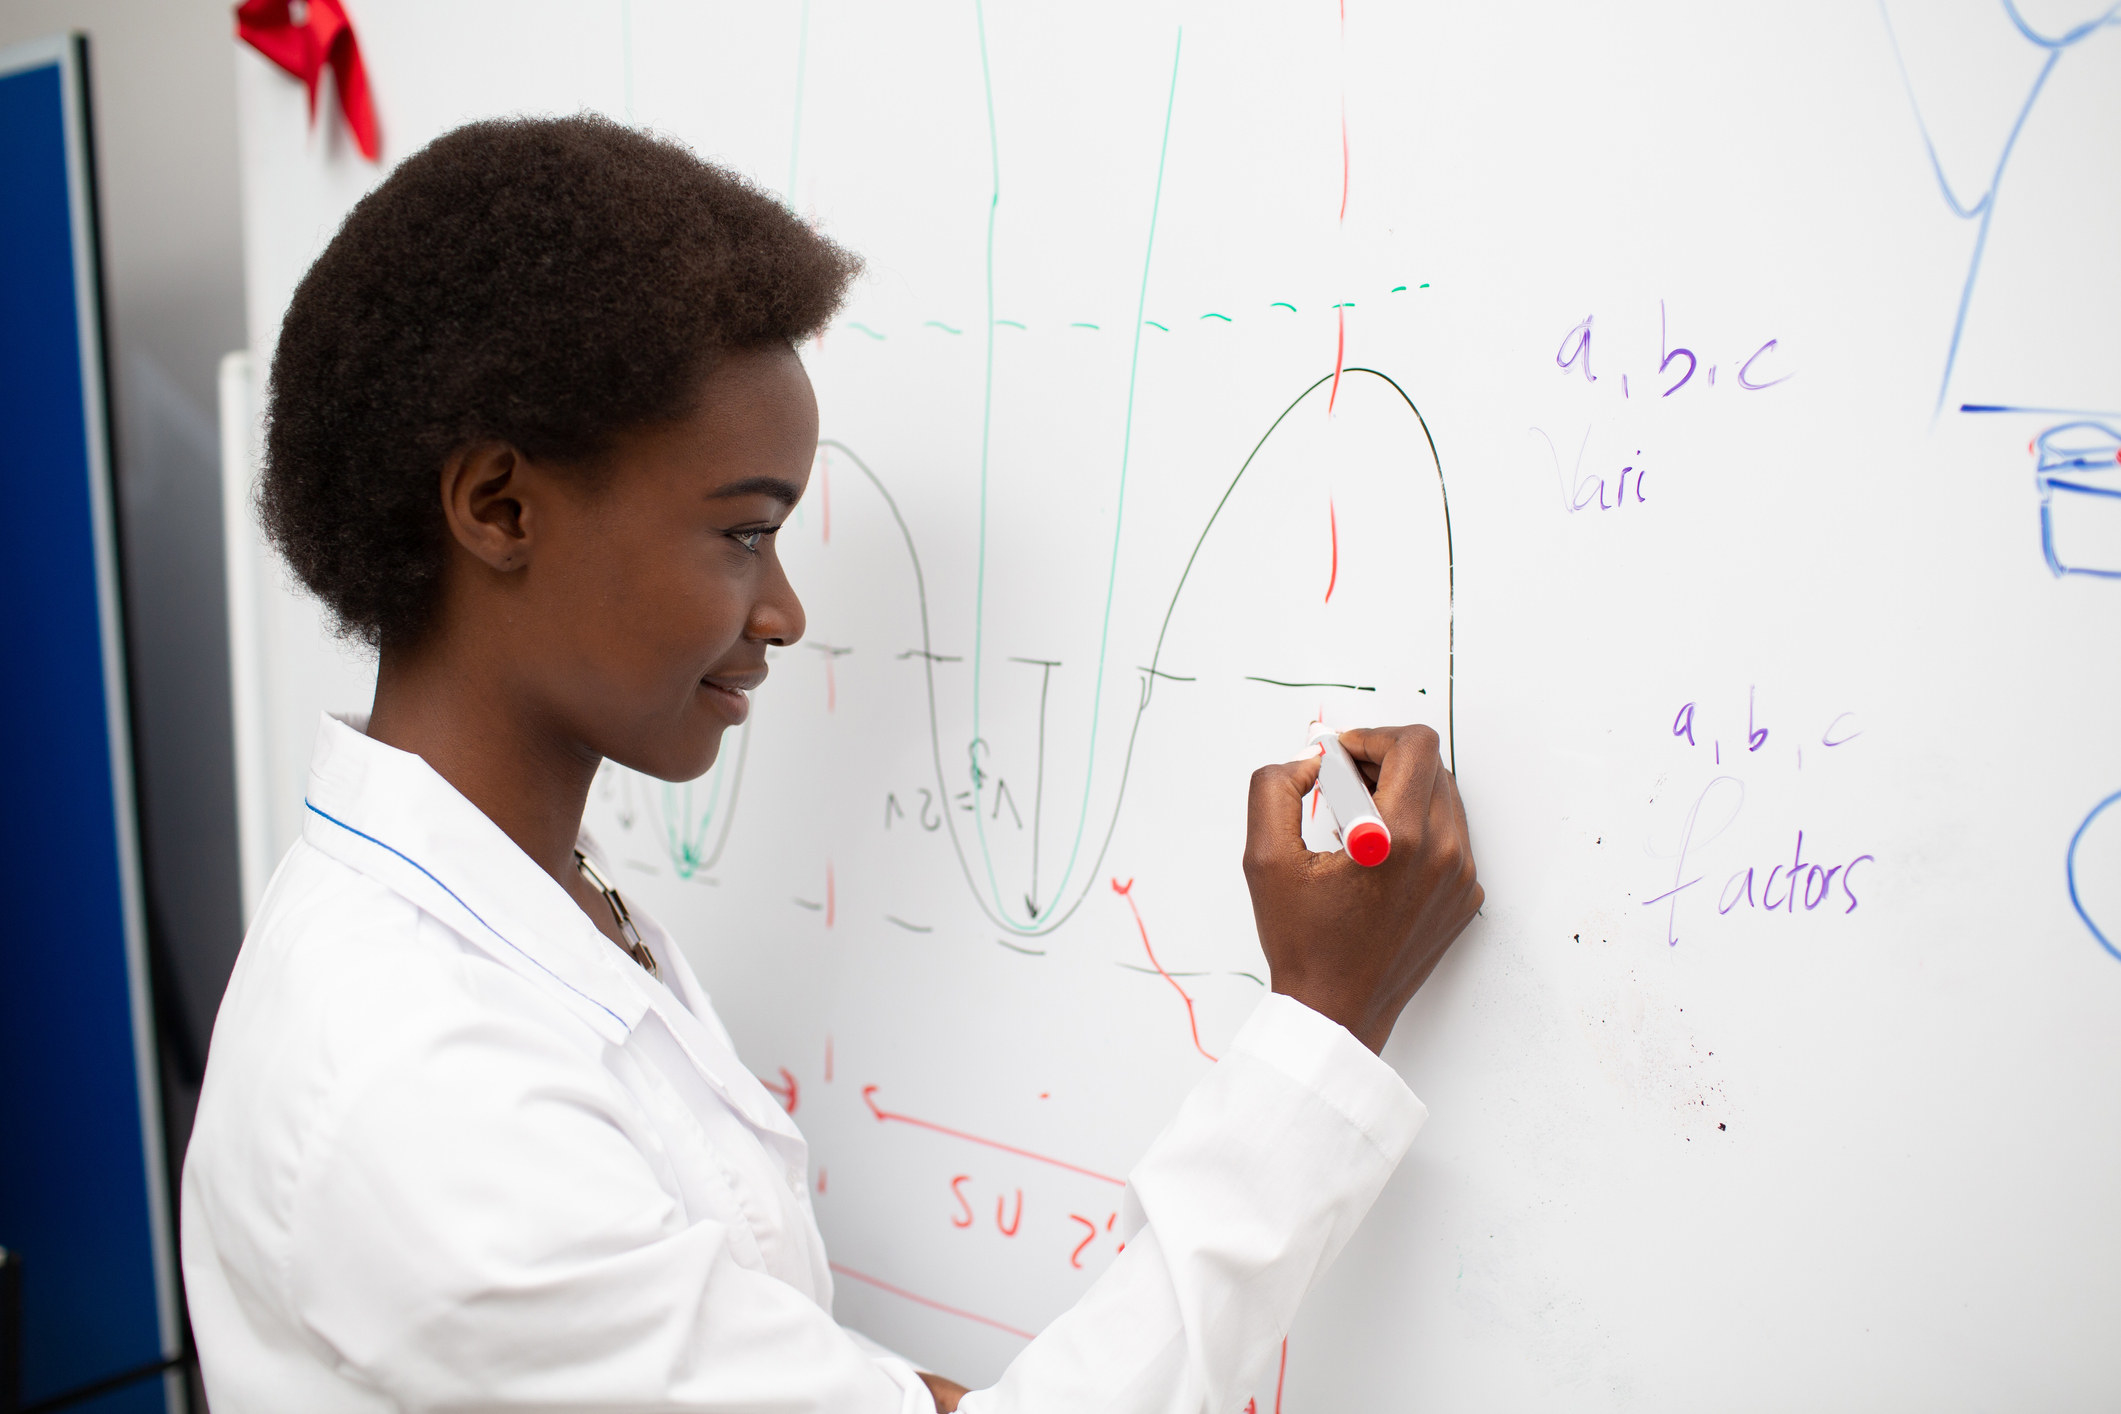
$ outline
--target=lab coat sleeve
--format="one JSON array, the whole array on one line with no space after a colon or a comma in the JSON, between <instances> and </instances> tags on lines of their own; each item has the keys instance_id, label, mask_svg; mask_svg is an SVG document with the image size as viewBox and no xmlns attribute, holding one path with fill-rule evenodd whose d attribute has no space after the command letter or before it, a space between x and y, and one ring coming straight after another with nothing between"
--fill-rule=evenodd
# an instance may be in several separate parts
<instances>
[{"instance_id":1,"label":"lab coat sleeve","mask_svg":"<svg viewBox=\"0 0 2121 1414\"><path fill-rule=\"evenodd\" d=\"M846 1414L933 1414L933 1401L903 1361L872 1355L805 1294L732 1258L727 1223L689 1220L657 1171L661 1144L620 1085L547 1028L501 1016L456 1022L382 1051L371 1072L335 1085L299 1168L285 1270L290 1304L342 1374L370 1386L403 1411L535 1410L833 1411Z\"/></svg>"},{"instance_id":2,"label":"lab coat sleeve","mask_svg":"<svg viewBox=\"0 0 2121 1414\"><path fill-rule=\"evenodd\" d=\"M1291 999L1270 994L1129 1176L1127 1246L1089 1292L1025 1348L994 1387L966 1397L962 1414L1191 1414L1239 1407L1233 1396L1267 1371L1303 1297L1349 1239L1412 1141L1427 1111L1395 1072L1341 1027Z\"/></svg>"}]
</instances>

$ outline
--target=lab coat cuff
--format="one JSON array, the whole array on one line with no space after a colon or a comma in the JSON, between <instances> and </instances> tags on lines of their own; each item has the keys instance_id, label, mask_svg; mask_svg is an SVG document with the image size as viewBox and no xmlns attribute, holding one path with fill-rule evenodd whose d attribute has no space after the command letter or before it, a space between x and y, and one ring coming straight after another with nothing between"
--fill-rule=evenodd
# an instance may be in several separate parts
<instances>
[{"instance_id":1,"label":"lab coat cuff","mask_svg":"<svg viewBox=\"0 0 2121 1414\"><path fill-rule=\"evenodd\" d=\"M1426 1118L1427 1108L1394 1069L1360 1042L1346 1028L1285 994L1269 993L1238 1033L1227 1054L1241 1054L1275 1069L1320 1098L1365 1135L1390 1166L1399 1163Z\"/></svg>"},{"instance_id":2,"label":"lab coat cuff","mask_svg":"<svg viewBox=\"0 0 2121 1414\"><path fill-rule=\"evenodd\" d=\"M912 1362L859 1331L843 1326L842 1330L858 1348L902 1390L902 1414L935 1414L936 1408L932 1392Z\"/></svg>"}]
</instances>

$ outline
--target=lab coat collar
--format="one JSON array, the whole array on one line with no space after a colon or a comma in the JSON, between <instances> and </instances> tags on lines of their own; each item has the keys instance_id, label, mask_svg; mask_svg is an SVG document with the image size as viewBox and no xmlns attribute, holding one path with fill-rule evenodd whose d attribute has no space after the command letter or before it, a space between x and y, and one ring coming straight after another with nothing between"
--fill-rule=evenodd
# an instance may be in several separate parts
<instances>
[{"instance_id":1,"label":"lab coat collar","mask_svg":"<svg viewBox=\"0 0 2121 1414\"><path fill-rule=\"evenodd\" d=\"M799 1156L804 1143L793 1121L737 1056L725 1033L687 1004L707 1005L705 995L667 931L628 901L674 986L663 987L610 943L561 887L491 820L419 757L369 738L364 716L323 715L311 767L303 836L311 845L386 886L444 922L491 957L553 994L613 1045L624 1044L647 1011L656 1011L709 1085L756 1129L779 1136ZM582 845L609 873L601 854L585 836Z\"/></svg>"},{"instance_id":2,"label":"lab coat collar","mask_svg":"<svg viewBox=\"0 0 2121 1414\"><path fill-rule=\"evenodd\" d=\"M471 943L557 997L613 1044L623 1044L650 1005L645 989L626 974L641 970L607 941L556 880L536 864L502 830L418 756L375 741L365 734L365 718L324 715L312 759L303 832L307 843L388 887L453 928Z\"/></svg>"}]
</instances>

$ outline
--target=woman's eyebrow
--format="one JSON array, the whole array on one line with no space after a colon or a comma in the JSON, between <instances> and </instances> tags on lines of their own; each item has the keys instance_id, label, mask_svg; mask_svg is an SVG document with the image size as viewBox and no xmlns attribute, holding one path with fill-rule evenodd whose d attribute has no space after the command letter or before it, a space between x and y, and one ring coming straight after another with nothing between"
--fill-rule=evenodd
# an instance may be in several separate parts
<instances>
[{"instance_id":1,"label":"woman's eyebrow","mask_svg":"<svg viewBox=\"0 0 2121 1414\"><path fill-rule=\"evenodd\" d=\"M767 476L756 476L734 482L708 493L708 500L763 495L793 507L800 499L802 489L788 480Z\"/></svg>"}]
</instances>

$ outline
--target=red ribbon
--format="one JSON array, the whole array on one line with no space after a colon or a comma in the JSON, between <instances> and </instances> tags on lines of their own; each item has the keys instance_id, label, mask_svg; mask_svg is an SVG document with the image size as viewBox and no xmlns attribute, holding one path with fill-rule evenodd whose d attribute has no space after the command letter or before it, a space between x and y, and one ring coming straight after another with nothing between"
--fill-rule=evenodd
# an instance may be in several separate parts
<instances>
[{"instance_id":1,"label":"red ribbon","mask_svg":"<svg viewBox=\"0 0 2121 1414\"><path fill-rule=\"evenodd\" d=\"M317 92L324 67L330 65L344 118L362 155L373 162L380 156L379 134L368 80L353 29L340 0L245 0L236 8L237 36L307 86L312 125L316 117Z\"/></svg>"}]
</instances>

